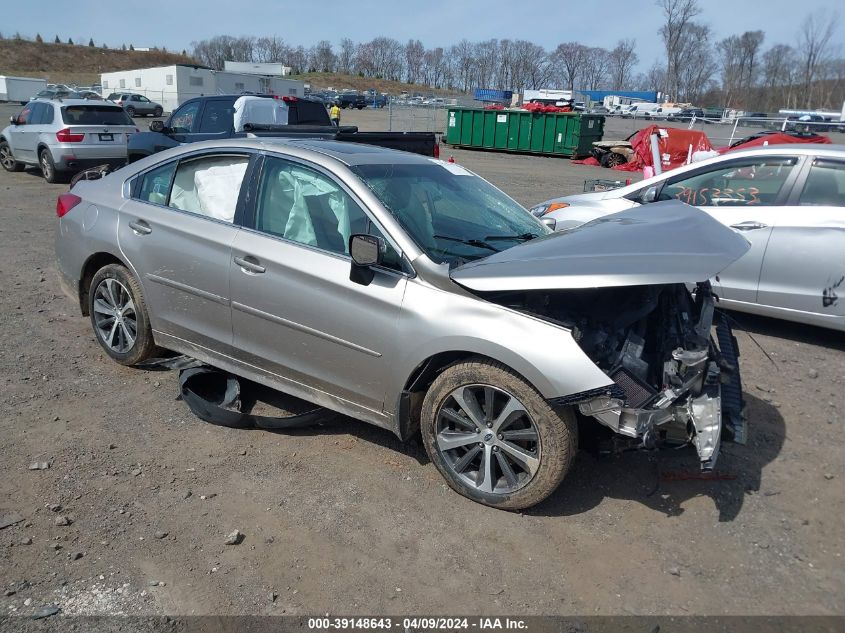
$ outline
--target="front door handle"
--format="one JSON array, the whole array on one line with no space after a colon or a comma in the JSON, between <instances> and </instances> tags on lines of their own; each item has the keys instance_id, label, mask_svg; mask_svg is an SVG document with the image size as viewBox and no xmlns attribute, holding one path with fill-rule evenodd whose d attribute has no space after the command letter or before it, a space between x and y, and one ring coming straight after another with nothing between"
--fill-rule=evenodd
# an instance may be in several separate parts
<instances>
[{"instance_id":1,"label":"front door handle","mask_svg":"<svg viewBox=\"0 0 845 633\"><path fill-rule=\"evenodd\" d=\"M257 263L255 259L250 256L242 257L238 257L234 257L234 262L246 273L260 274L265 272L266 268Z\"/></svg>"},{"instance_id":2,"label":"front door handle","mask_svg":"<svg viewBox=\"0 0 845 633\"><path fill-rule=\"evenodd\" d=\"M730 227L740 231L747 231L761 229L769 227L764 223L756 221L745 221L740 223L730 225L732 226Z\"/></svg>"},{"instance_id":3,"label":"front door handle","mask_svg":"<svg viewBox=\"0 0 845 633\"><path fill-rule=\"evenodd\" d=\"M129 222L129 226L136 234L141 235L146 235L151 233L152 229L146 222L142 220L135 221Z\"/></svg>"}]
</instances>

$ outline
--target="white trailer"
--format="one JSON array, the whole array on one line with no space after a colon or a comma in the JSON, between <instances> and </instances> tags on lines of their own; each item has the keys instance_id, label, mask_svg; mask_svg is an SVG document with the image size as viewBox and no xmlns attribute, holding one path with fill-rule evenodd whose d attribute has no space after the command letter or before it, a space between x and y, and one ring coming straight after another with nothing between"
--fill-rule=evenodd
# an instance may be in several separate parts
<instances>
[{"instance_id":1,"label":"white trailer","mask_svg":"<svg viewBox=\"0 0 845 633\"><path fill-rule=\"evenodd\" d=\"M23 104L27 103L35 94L47 88L47 82L43 79L20 77L6 76L0 75L0 101L9 102L17 102Z\"/></svg>"},{"instance_id":2,"label":"white trailer","mask_svg":"<svg viewBox=\"0 0 845 633\"><path fill-rule=\"evenodd\" d=\"M221 71L215 71L205 67L185 65L179 65L105 73L101 74L102 93L105 98L112 93L132 93L141 94L162 105L165 111L170 112L189 99L196 97L223 94L273 94L281 96L304 96L304 82L279 77Z\"/></svg>"}]
</instances>

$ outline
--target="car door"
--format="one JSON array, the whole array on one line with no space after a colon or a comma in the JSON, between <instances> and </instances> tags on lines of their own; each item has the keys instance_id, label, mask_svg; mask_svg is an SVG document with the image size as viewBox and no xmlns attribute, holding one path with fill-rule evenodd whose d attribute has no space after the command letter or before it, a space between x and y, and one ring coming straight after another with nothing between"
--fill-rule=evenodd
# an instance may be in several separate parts
<instances>
[{"instance_id":1,"label":"car door","mask_svg":"<svg viewBox=\"0 0 845 633\"><path fill-rule=\"evenodd\" d=\"M35 136L30 126L34 124L36 114L40 112L43 104L39 102L30 102L20 111L16 118L16 124L11 126L7 131L8 141L16 160L26 162L36 162L35 149L36 147Z\"/></svg>"},{"instance_id":2,"label":"car door","mask_svg":"<svg viewBox=\"0 0 845 633\"><path fill-rule=\"evenodd\" d=\"M658 200L678 199L688 204L696 206L724 224L741 232L751 243L751 250L719 274L717 290L724 299L752 303L756 302L763 258L780 206L784 204L798 173L800 158L793 156L775 156L767 154L755 157L745 157L723 162L667 179L658 196Z\"/></svg>"},{"instance_id":3,"label":"car door","mask_svg":"<svg viewBox=\"0 0 845 633\"><path fill-rule=\"evenodd\" d=\"M228 277L231 245L240 229L235 219L241 199L242 182L253 154L239 151L218 152L188 155L143 172L133 182L131 199L121 207L118 234L119 246L142 281L153 330L229 354L232 337L229 283Z\"/></svg>"},{"instance_id":4,"label":"car door","mask_svg":"<svg viewBox=\"0 0 845 633\"><path fill-rule=\"evenodd\" d=\"M351 260L347 251L351 233L381 234L363 208L340 182L314 166L272 155L266 157L255 186L256 194L251 226L238 233L232 247L231 278L234 344L242 359L310 390L322 391L377 413L384 410L385 386L395 359L397 322L407 280L395 248L389 247L385 267L376 269L370 284L351 280Z\"/></svg>"},{"instance_id":5,"label":"car door","mask_svg":"<svg viewBox=\"0 0 845 633\"><path fill-rule=\"evenodd\" d=\"M168 125L171 129L170 137L180 143L188 143L230 137L232 133L234 102L232 97L205 99L187 102L174 112L169 121Z\"/></svg>"},{"instance_id":6,"label":"car door","mask_svg":"<svg viewBox=\"0 0 845 633\"><path fill-rule=\"evenodd\" d=\"M778 210L778 214L764 258L759 287L758 303L787 309L839 317L845 316L845 223L845 160L819 156L807 164L805 176L795 187L788 205Z\"/></svg>"},{"instance_id":7,"label":"car door","mask_svg":"<svg viewBox=\"0 0 845 633\"><path fill-rule=\"evenodd\" d=\"M140 112L147 115L154 113L154 107L151 101L146 97L142 95L136 95L136 99L138 100L138 107Z\"/></svg>"}]
</instances>

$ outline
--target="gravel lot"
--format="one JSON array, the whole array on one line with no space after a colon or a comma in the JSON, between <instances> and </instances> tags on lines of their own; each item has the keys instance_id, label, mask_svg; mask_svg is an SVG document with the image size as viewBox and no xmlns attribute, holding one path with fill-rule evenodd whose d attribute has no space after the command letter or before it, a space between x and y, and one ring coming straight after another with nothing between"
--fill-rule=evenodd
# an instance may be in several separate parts
<instances>
[{"instance_id":1,"label":"gravel lot","mask_svg":"<svg viewBox=\"0 0 845 633\"><path fill-rule=\"evenodd\" d=\"M0 517L17 513L21 520L0 530L0 614L29 614L46 604L57 604L65 614L310 614L322 613L429 614L845 614L845 463L842 440L845 403L845 339L841 334L760 318L738 317L748 332L738 332L750 433L748 446L724 446L716 481L697 480L693 451L598 458L582 453L564 485L545 504L518 515L476 505L448 490L418 442L402 445L388 432L345 418L308 431L281 433L224 429L198 421L176 397L176 374L123 368L108 360L94 340L89 323L62 294L55 279L53 240L55 197L67 186L46 184L36 171L0 176ZM609 177L607 171L572 165L566 160L446 149L459 163L479 172L527 206L557 194L580 191L585 178ZM386 112L344 112L343 123L387 130ZM235 528L246 536L238 546L223 543ZM2 121L15 109L2 106Z\"/></svg>"}]
</instances>

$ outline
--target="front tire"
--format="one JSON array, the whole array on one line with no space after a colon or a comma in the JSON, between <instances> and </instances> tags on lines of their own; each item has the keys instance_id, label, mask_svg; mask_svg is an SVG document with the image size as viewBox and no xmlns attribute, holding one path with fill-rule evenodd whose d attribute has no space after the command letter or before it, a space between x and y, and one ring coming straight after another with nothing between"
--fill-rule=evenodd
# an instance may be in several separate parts
<instances>
[{"instance_id":1,"label":"front tire","mask_svg":"<svg viewBox=\"0 0 845 633\"><path fill-rule=\"evenodd\" d=\"M156 352L156 346L152 334L148 314L140 285L132 274L120 264L110 264L99 270L93 277L88 294L89 312L95 337L108 356L120 364L129 366L138 364L154 356Z\"/></svg>"},{"instance_id":2,"label":"front tire","mask_svg":"<svg viewBox=\"0 0 845 633\"><path fill-rule=\"evenodd\" d=\"M11 172L19 172L24 170L24 164L16 161L10 148L7 142L4 140L0 142L0 163L5 170Z\"/></svg>"},{"instance_id":3,"label":"front tire","mask_svg":"<svg viewBox=\"0 0 845 633\"><path fill-rule=\"evenodd\" d=\"M555 409L528 383L502 364L484 359L475 359L454 364L443 371L431 385L424 399L421 414L421 432L427 454L453 490L479 503L508 510L520 510L536 505L555 491L569 470L577 448L577 423L571 409Z\"/></svg>"}]
</instances>

